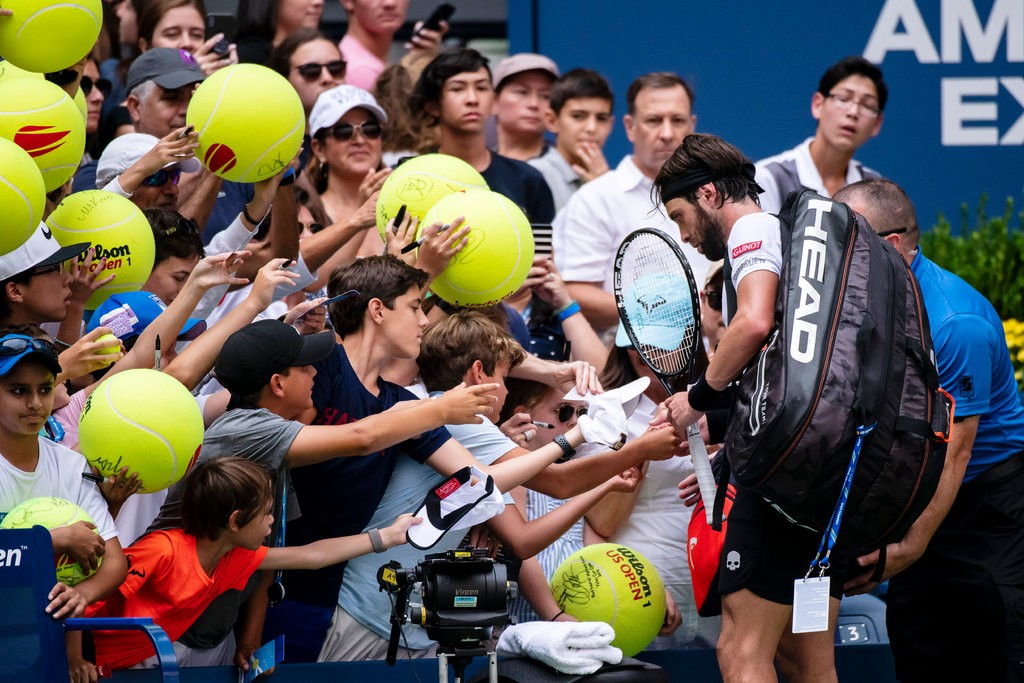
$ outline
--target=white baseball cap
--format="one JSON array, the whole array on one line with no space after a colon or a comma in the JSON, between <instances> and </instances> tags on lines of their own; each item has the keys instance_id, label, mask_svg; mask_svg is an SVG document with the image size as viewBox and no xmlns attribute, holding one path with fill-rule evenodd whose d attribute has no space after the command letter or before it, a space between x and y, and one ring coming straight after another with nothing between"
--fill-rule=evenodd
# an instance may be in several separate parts
<instances>
[{"instance_id":1,"label":"white baseball cap","mask_svg":"<svg viewBox=\"0 0 1024 683\"><path fill-rule=\"evenodd\" d=\"M382 123L386 123L388 118L386 113L371 94L365 90L351 85L339 85L324 92L319 95L311 111L309 118L309 130L311 136L315 136L319 130L332 127L347 113L354 108L363 108L369 111Z\"/></svg>"},{"instance_id":2,"label":"white baseball cap","mask_svg":"<svg viewBox=\"0 0 1024 683\"><path fill-rule=\"evenodd\" d=\"M31 269L56 265L81 255L89 248L90 243L86 242L78 243L65 247L60 245L46 224L41 222L30 238L17 248L12 251L0 256L0 280L5 280Z\"/></svg>"},{"instance_id":3,"label":"white baseball cap","mask_svg":"<svg viewBox=\"0 0 1024 683\"><path fill-rule=\"evenodd\" d=\"M137 133L131 133L114 138L106 147L98 161L96 175L97 188L103 189L115 178L120 175L152 149L159 143L159 139L152 135ZM175 166L179 167L183 172L192 173L201 170L201 164L194 156L166 164L164 168Z\"/></svg>"}]
</instances>

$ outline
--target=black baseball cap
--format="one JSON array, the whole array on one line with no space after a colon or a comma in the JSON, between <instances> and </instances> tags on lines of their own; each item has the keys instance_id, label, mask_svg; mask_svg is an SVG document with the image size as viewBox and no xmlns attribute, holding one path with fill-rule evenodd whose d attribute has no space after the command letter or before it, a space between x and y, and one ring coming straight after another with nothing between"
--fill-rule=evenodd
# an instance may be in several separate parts
<instances>
[{"instance_id":1,"label":"black baseball cap","mask_svg":"<svg viewBox=\"0 0 1024 683\"><path fill-rule=\"evenodd\" d=\"M214 371L221 384L235 396L248 396L258 392L269 383L271 377L286 368L309 365L325 360L335 348L334 333L327 331L313 335L301 335L293 327L277 320L268 319L255 322L235 332L227 338L215 364Z\"/></svg>"},{"instance_id":2,"label":"black baseball cap","mask_svg":"<svg viewBox=\"0 0 1024 683\"><path fill-rule=\"evenodd\" d=\"M142 83L151 80L164 89L172 90L203 81L206 77L195 58L187 50L170 48L154 48L145 52L134 61L128 71L126 86L129 94Z\"/></svg>"}]
</instances>

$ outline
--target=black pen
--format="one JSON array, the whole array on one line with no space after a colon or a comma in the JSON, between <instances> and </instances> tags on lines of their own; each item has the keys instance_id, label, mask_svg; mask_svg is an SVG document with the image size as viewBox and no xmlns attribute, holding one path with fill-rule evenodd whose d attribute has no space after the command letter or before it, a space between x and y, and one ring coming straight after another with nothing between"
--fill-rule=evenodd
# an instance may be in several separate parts
<instances>
[{"instance_id":1,"label":"black pen","mask_svg":"<svg viewBox=\"0 0 1024 683\"><path fill-rule=\"evenodd\" d=\"M105 479L102 475L96 474L89 472L83 472L81 476L84 480L91 481L97 484L101 484Z\"/></svg>"},{"instance_id":2,"label":"black pen","mask_svg":"<svg viewBox=\"0 0 1024 683\"><path fill-rule=\"evenodd\" d=\"M426 236L414 241L402 248L400 253L404 255L421 246ZM438 230L438 235L442 232L450 227L449 223L441 226Z\"/></svg>"}]
</instances>

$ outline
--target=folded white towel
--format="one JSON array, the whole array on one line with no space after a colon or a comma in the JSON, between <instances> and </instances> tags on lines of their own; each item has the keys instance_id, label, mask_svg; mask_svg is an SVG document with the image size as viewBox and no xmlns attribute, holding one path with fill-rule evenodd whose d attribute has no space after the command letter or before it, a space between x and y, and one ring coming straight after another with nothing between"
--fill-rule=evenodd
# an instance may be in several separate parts
<instances>
[{"instance_id":1,"label":"folded white towel","mask_svg":"<svg viewBox=\"0 0 1024 683\"><path fill-rule=\"evenodd\" d=\"M498 653L507 656L527 656L538 660L562 673L581 675L593 673L606 663L616 664L622 661L622 653L620 649L610 645L615 636L614 630L605 622L527 622L508 627L500 636L497 646Z\"/></svg>"}]
</instances>

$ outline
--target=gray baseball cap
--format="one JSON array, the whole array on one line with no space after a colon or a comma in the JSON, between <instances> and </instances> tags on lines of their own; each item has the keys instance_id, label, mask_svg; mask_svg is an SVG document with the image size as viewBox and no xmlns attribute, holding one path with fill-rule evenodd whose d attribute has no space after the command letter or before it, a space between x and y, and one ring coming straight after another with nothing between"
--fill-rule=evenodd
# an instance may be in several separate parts
<instances>
[{"instance_id":1,"label":"gray baseball cap","mask_svg":"<svg viewBox=\"0 0 1024 683\"><path fill-rule=\"evenodd\" d=\"M127 75L127 91L129 95L137 86L152 79L160 87L171 90L203 81L206 77L194 57L187 50L168 48L155 48L141 54L132 64Z\"/></svg>"}]
</instances>

